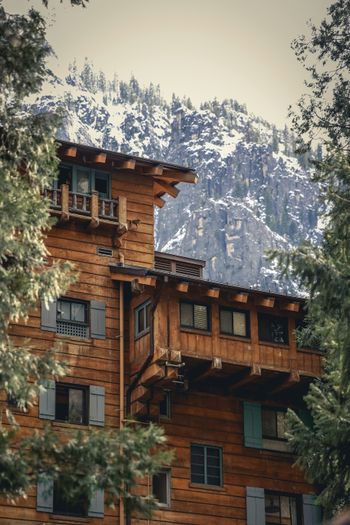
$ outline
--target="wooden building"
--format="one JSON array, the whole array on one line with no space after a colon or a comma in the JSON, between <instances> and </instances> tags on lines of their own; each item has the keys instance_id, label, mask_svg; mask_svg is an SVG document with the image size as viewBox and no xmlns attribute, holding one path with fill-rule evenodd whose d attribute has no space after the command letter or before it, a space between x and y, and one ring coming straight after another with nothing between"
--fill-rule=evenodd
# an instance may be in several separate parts
<instances>
[{"instance_id":1,"label":"wooden building","mask_svg":"<svg viewBox=\"0 0 350 525\"><path fill-rule=\"evenodd\" d=\"M314 490L293 463L294 459L284 438L285 413L288 406L299 410L301 417L306 417L302 399L311 380L321 375L321 355L317 349L298 348L294 331L303 320L301 299L206 280L203 276L204 261L154 252L154 205L164 206L164 194L177 197L179 182L195 183L198 176L189 168L61 141L58 152L62 161L57 187L45 191L57 223L48 235L47 246L52 257L74 261L81 275L66 295L48 307L41 305L27 323L13 326L12 333L18 344L30 336L33 348L43 352L59 341L61 355L70 365L69 376L59 383L50 382L36 407L17 417L25 433L49 423L59 432L68 433L72 429L101 426L118 428L129 415L143 422L156 421L164 426L169 445L177 453L173 464L151 480L144 480L140 490L153 492L159 500L159 508L151 521L125 516L123 508L112 510L105 506L103 494L99 491L89 504L68 505L60 496L59 486L54 486L51 493L39 486L26 499L14 505L4 502L0 506L0 525L89 523L93 525L128 524L227 525L316 525L322 522L314 499Z\"/></svg>"}]
</instances>

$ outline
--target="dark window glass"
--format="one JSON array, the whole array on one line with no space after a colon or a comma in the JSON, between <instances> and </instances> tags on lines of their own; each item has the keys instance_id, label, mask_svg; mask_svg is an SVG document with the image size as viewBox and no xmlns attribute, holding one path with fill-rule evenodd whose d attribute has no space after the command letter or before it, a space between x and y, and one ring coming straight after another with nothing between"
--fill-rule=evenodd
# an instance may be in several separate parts
<instances>
[{"instance_id":1,"label":"dark window glass","mask_svg":"<svg viewBox=\"0 0 350 525\"><path fill-rule=\"evenodd\" d=\"M109 178L107 174L99 173L95 172L95 187L94 189L99 192L100 197L106 199L110 197L109 194Z\"/></svg>"},{"instance_id":2,"label":"dark window glass","mask_svg":"<svg viewBox=\"0 0 350 525\"><path fill-rule=\"evenodd\" d=\"M145 334L149 332L150 328L150 310L151 304L148 300L148 302L144 303L135 309L135 336L137 337Z\"/></svg>"},{"instance_id":3,"label":"dark window glass","mask_svg":"<svg viewBox=\"0 0 350 525\"><path fill-rule=\"evenodd\" d=\"M243 337L249 337L249 313L244 311L235 310L227 309L220 309L220 329L221 333Z\"/></svg>"},{"instance_id":4,"label":"dark window glass","mask_svg":"<svg viewBox=\"0 0 350 525\"><path fill-rule=\"evenodd\" d=\"M171 415L171 393L169 392L165 392L165 396L161 402L159 404L159 409L160 417L170 419Z\"/></svg>"},{"instance_id":5,"label":"dark window glass","mask_svg":"<svg viewBox=\"0 0 350 525\"><path fill-rule=\"evenodd\" d=\"M286 420L286 411L282 410L276 410L269 408L262 408L262 427L263 437L269 439L286 440L285 433L287 429Z\"/></svg>"},{"instance_id":6,"label":"dark window glass","mask_svg":"<svg viewBox=\"0 0 350 525\"><path fill-rule=\"evenodd\" d=\"M57 383L56 386L56 420L63 421L75 424L87 424L87 389L83 387L77 387L68 385L64 385Z\"/></svg>"},{"instance_id":7,"label":"dark window glass","mask_svg":"<svg viewBox=\"0 0 350 525\"><path fill-rule=\"evenodd\" d=\"M154 496L158 501L161 506L169 507L171 498L170 491L170 470L164 470L153 476L152 481L152 491Z\"/></svg>"},{"instance_id":8,"label":"dark window glass","mask_svg":"<svg viewBox=\"0 0 350 525\"><path fill-rule=\"evenodd\" d=\"M300 508L300 504L298 496L287 495L265 491L265 513L266 525L301 525Z\"/></svg>"},{"instance_id":9,"label":"dark window glass","mask_svg":"<svg viewBox=\"0 0 350 525\"><path fill-rule=\"evenodd\" d=\"M59 169L59 173L57 181L57 188L60 189L61 185L64 184L68 184L69 186L69 191L72 191L72 166L70 166L60 165Z\"/></svg>"},{"instance_id":10,"label":"dark window glass","mask_svg":"<svg viewBox=\"0 0 350 525\"><path fill-rule=\"evenodd\" d=\"M262 314L258 314L259 338L262 341L271 342L279 344L288 344L288 318L284 317L275 316Z\"/></svg>"},{"instance_id":11,"label":"dark window glass","mask_svg":"<svg viewBox=\"0 0 350 525\"><path fill-rule=\"evenodd\" d=\"M63 478L56 480L54 486L53 511L54 513L75 516L87 516L88 508L88 498L86 494L82 493L77 495L72 499L67 497L63 490L63 489L67 484Z\"/></svg>"},{"instance_id":12,"label":"dark window glass","mask_svg":"<svg viewBox=\"0 0 350 525\"><path fill-rule=\"evenodd\" d=\"M191 481L195 483L218 486L222 486L222 463L221 456L222 452L220 448L203 445L191 445Z\"/></svg>"},{"instance_id":13,"label":"dark window glass","mask_svg":"<svg viewBox=\"0 0 350 525\"><path fill-rule=\"evenodd\" d=\"M201 330L209 331L209 306L205 305L181 302L180 305L180 314L181 326L193 328Z\"/></svg>"},{"instance_id":14,"label":"dark window glass","mask_svg":"<svg viewBox=\"0 0 350 525\"><path fill-rule=\"evenodd\" d=\"M88 308L86 303L64 299L57 301L57 333L64 335L80 337L88 337Z\"/></svg>"}]
</instances>

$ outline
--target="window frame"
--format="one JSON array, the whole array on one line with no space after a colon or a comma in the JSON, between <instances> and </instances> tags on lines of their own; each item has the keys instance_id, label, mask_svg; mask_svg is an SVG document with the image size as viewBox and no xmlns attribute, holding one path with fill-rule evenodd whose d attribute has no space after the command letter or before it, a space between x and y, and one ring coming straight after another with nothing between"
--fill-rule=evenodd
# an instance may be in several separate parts
<instances>
[{"instance_id":1,"label":"window frame","mask_svg":"<svg viewBox=\"0 0 350 525\"><path fill-rule=\"evenodd\" d=\"M85 495L85 499L84 504L83 513L72 513L71 511L67 510L67 511L60 509L57 508L57 487L59 480L59 479L54 481L53 486L53 493L52 510L52 514L64 516L69 516L79 518L87 518L89 514L89 499L87 495Z\"/></svg>"},{"instance_id":2,"label":"window frame","mask_svg":"<svg viewBox=\"0 0 350 525\"><path fill-rule=\"evenodd\" d=\"M258 338L259 342L272 344L274 345L287 347L290 345L289 330L289 316L281 316L263 312L258 312ZM286 324L286 331L285 333L286 337L286 341L282 342L277 342L270 338L263 338L261 333L260 326L263 321L262 317L270 321L271 323L274 319L283 321L281 322Z\"/></svg>"},{"instance_id":3,"label":"window frame","mask_svg":"<svg viewBox=\"0 0 350 525\"><path fill-rule=\"evenodd\" d=\"M263 441L268 440L285 443L287 444L288 442L287 438L277 437L279 436L273 437L269 436L263 433L263 417L264 411L267 411L272 412L275 414L275 418L276 430L277 431L278 426L277 417L277 413L283 413L285 416L287 412L287 409L283 408L277 408L269 406L263 405L261 407L261 417L262 433L262 437Z\"/></svg>"},{"instance_id":4,"label":"window frame","mask_svg":"<svg viewBox=\"0 0 350 525\"><path fill-rule=\"evenodd\" d=\"M165 397L163 400L166 404L166 414L162 414L160 409L162 401L159 404L159 419L162 420L170 420L171 418L171 406L172 398L171 391L165 391Z\"/></svg>"},{"instance_id":5,"label":"window frame","mask_svg":"<svg viewBox=\"0 0 350 525\"><path fill-rule=\"evenodd\" d=\"M151 325L151 313L149 309L149 315L148 313L149 320L149 324L147 327L147 310L148 306L151 306L151 301L152 300L148 299L134 309L134 335L135 339L136 339L140 338L149 333L150 333ZM139 315L141 311L144 311L145 328L139 332L138 330L139 324Z\"/></svg>"},{"instance_id":6,"label":"window frame","mask_svg":"<svg viewBox=\"0 0 350 525\"><path fill-rule=\"evenodd\" d=\"M269 496L278 496L279 498L283 497L294 498L296 502L297 521L297 525L302 525L303 521L302 516L303 516L302 507L302 498L300 494L289 493L287 492L282 492L271 490L265 490L264 493L265 499L265 503ZM265 505L265 518L266 524L272 523L267 521L266 516L266 503ZM281 521L280 519L280 523L273 524L276 525L281 525ZM280 503L280 514L281 512L281 501Z\"/></svg>"},{"instance_id":7,"label":"window frame","mask_svg":"<svg viewBox=\"0 0 350 525\"><path fill-rule=\"evenodd\" d=\"M88 339L90 336L90 302L72 298L63 297L57 299L56 308L56 333L60 335L67 335L58 331L57 327L57 323L64 323L71 324L77 326L86 328L86 333L84 336L80 335L70 336L71 337L78 337L84 339ZM70 306L70 317L71 315L72 304L80 304L84 306L84 321L79 321L63 319L59 319L59 309L60 303L68 303Z\"/></svg>"},{"instance_id":8,"label":"window frame","mask_svg":"<svg viewBox=\"0 0 350 525\"><path fill-rule=\"evenodd\" d=\"M87 426L89 425L89 399L90 389L88 385L78 385L70 383L56 382L55 387L55 417L54 421L60 423L72 425ZM81 423L75 422L69 422L69 403L68 406L68 419L66 420L57 418L57 392L60 387L75 390L79 390L83 392L83 420ZM68 404L69 402L69 391L68 393Z\"/></svg>"},{"instance_id":9,"label":"window frame","mask_svg":"<svg viewBox=\"0 0 350 525\"><path fill-rule=\"evenodd\" d=\"M193 330L204 333L211 333L211 308L209 304L199 302L195 301L191 301L181 300L179 303L180 328L184 330ZM202 306L206 307L207 313L207 328L199 328L194 325L195 320L194 317L194 306ZM192 313L193 325L188 325L182 323L181 314L181 304L186 304L192 306Z\"/></svg>"},{"instance_id":10,"label":"window frame","mask_svg":"<svg viewBox=\"0 0 350 525\"><path fill-rule=\"evenodd\" d=\"M66 163L60 163L59 167L67 168L71 169L71 187L70 191L77 194L77 171L80 169L89 172L89 192L83 195L91 195L92 191L96 191L95 188L96 174L101 176L106 179L107 185L107 196L100 198L110 200L112 199L111 177L110 173L102 170L98 170L81 165L72 164ZM54 189L61 189L58 185L58 178L54 182Z\"/></svg>"},{"instance_id":11,"label":"window frame","mask_svg":"<svg viewBox=\"0 0 350 525\"><path fill-rule=\"evenodd\" d=\"M224 486L223 473L223 448L218 446L214 445L199 443L191 443L190 446L190 480L191 484L198 485L205 487L221 488ZM215 449L219 451L219 465L220 481L219 485L207 483L208 478L207 471L207 449ZM204 484L197 481L193 481L192 476L192 447L202 447L204 450Z\"/></svg>"},{"instance_id":12,"label":"window frame","mask_svg":"<svg viewBox=\"0 0 350 525\"><path fill-rule=\"evenodd\" d=\"M235 337L238 337L244 339L250 339L251 335L250 324L250 311L242 309L232 308L224 306L219 306L219 323L220 335ZM234 313L243 313L245 316L246 336L239 335L234 333L234 329L233 316ZM222 330L221 325L221 311L229 311L232 315L232 332L227 332Z\"/></svg>"},{"instance_id":13,"label":"window frame","mask_svg":"<svg viewBox=\"0 0 350 525\"><path fill-rule=\"evenodd\" d=\"M153 483L154 477L158 475L157 474L152 476L152 492L153 496L157 499L157 506L163 509L167 509L171 508L171 469L169 468L162 468L159 472L158 474L165 474L166 478L166 496L167 502L165 503L160 502L156 497L156 496L153 490Z\"/></svg>"}]
</instances>

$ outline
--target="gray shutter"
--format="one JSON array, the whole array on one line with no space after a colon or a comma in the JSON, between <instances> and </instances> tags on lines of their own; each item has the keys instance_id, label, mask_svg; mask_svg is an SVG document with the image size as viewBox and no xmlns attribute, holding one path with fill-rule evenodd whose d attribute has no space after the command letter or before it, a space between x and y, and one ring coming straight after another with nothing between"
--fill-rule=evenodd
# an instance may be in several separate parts
<instances>
[{"instance_id":1,"label":"gray shutter","mask_svg":"<svg viewBox=\"0 0 350 525\"><path fill-rule=\"evenodd\" d=\"M265 525L265 504L264 489L260 488L252 487L246 487L246 496L247 518L247 525Z\"/></svg>"},{"instance_id":2,"label":"gray shutter","mask_svg":"<svg viewBox=\"0 0 350 525\"><path fill-rule=\"evenodd\" d=\"M57 306L57 302L56 300L49 302L47 309L44 301L41 301L41 329L43 330L56 332L56 326Z\"/></svg>"},{"instance_id":3,"label":"gray shutter","mask_svg":"<svg viewBox=\"0 0 350 525\"><path fill-rule=\"evenodd\" d=\"M92 496L89 507L88 512L88 516L91 517L104 517L104 490L102 489L97 489L93 495Z\"/></svg>"},{"instance_id":4,"label":"gray shutter","mask_svg":"<svg viewBox=\"0 0 350 525\"><path fill-rule=\"evenodd\" d=\"M55 381L51 380L47 380L43 382L43 386L45 387L45 391L41 391L39 395L39 418L54 420L55 418L55 410L56 396Z\"/></svg>"},{"instance_id":5,"label":"gray shutter","mask_svg":"<svg viewBox=\"0 0 350 525\"><path fill-rule=\"evenodd\" d=\"M36 508L38 512L46 512L53 513L53 479L39 479L37 486L37 504Z\"/></svg>"},{"instance_id":6,"label":"gray shutter","mask_svg":"<svg viewBox=\"0 0 350 525\"><path fill-rule=\"evenodd\" d=\"M105 388L103 387L90 385L89 392L89 424L94 425L100 426L104 426L105 418Z\"/></svg>"},{"instance_id":7,"label":"gray shutter","mask_svg":"<svg viewBox=\"0 0 350 525\"><path fill-rule=\"evenodd\" d=\"M316 497L313 495L303 495L303 521L304 525L322 525L322 511L320 506L315 503Z\"/></svg>"},{"instance_id":8,"label":"gray shutter","mask_svg":"<svg viewBox=\"0 0 350 525\"><path fill-rule=\"evenodd\" d=\"M105 303L100 301L91 301L90 306L90 320L91 332L90 334L91 338L105 339L106 335L106 326L105 317L106 319L105 310Z\"/></svg>"},{"instance_id":9,"label":"gray shutter","mask_svg":"<svg viewBox=\"0 0 350 525\"><path fill-rule=\"evenodd\" d=\"M261 405L258 403L243 402L244 416L244 445L247 447L258 448L262 448L263 444L262 439L262 422Z\"/></svg>"}]
</instances>

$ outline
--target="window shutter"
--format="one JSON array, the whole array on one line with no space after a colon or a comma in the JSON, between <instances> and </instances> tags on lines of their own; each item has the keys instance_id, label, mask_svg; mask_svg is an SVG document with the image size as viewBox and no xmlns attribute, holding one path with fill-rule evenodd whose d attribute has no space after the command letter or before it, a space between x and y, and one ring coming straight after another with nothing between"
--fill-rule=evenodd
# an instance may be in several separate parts
<instances>
[{"instance_id":1,"label":"window shutter","mask_svg":"<svg viewBox=\"0 0 350 525\"><path fill-rule=\"evenodd\" d=\"M90 334L92 338L105 339L106 335L105 308L105 303L98 301L91 301L90 306L90 316L91 334Z\"/></svg>"},{"instance_id":2,"label":"window shutter","mask_svg":"<svg viewBox=\"0 0 350 525\"><path fill-rule=\"evenodd\" d=\"M88 516L91 517L104 517L104 490L102 489L97 489L93 495L90 501L90 503L88 511Z\"/></svg>"},{"instance_id":3,"label":"window shutter","mask_svg":"<svg viewBox=\"0 0 350 525\"><path fill-rule=\"evenodd\" d=\"M247 447L262 448L262 424L261 405L258 403L243 402L244 416L244 445Z\"/></svg>"},{"instance_id":4,"label":"window shutter","mask_svg":"<svg viewBox=\"0 0 350 525\"><path fill-rule=\"evenodd\" d=\"M39 418L54 420L55 418L56 388L55 381L51 380L47 380L43 382L43 386L45 387L45 391L41 391L39 395Z\"/></svg>"},{"instance_id":5,"label":"window shutter","mask_svg":"<svg viewBox=\"0 0 350 525\"><path fill-rule=\"evenodd\" d=\"M39 478L37 486L37 508L36 506L38 512L46 512L53 513L53 479L41 479Z\"/></svg>"},{"instance_id":6,"label":"window shutter","mask_svg":"<svg viewBox=\"0 0 350 525\"><path fill-rule=\"evenodd\" d=\"M208 330L208 307L203 305L199 305L195 304L194 307L194 327L200 329L204 330Z\"/></svg>"},{"instance_id":7,"label":"window shutter","mask_svg":"<svg viewBox=\"0 0 350 525\"><path fill-rule=\"evenodd\" d=\"M47 308L44 301L41 301L41 329L43 330L56 332L56 327L57 305L57 301L55 300L48 303L48 308Z\"/></svg>"},{"instance_id":8,"label":"window shutter","mask_svg":"<svg viewBox=\"0 0 350 525\"><path fill-rule=\"evenodd\" d=\"M252 487L246 487L246 497L247 519L247 525L265 525L265 504L264 489L260 488Z\"/></svg>"},{"instance_id":9,"label":"window shutter","mask_svg":"<svg viewBox=\"0 0 350 525\"><path fill-rule=\"evenodd\" d=\"M320 506L315 503L316 497L313 495L303 495L303 517L305 525L322 525L322 511Z\"/></svg>"},{"instance_id":10,"label":"window shutter","mask_svg":"<svg viewBox=\"0 0 350 525\"><path fill-rule=\"evenodd\" d=\"M89 392L89 424L94 425L100 426L104 426L105 420L105 388L103 387L90 385Z\"/></svg>"}]
</instances>

